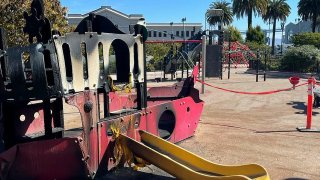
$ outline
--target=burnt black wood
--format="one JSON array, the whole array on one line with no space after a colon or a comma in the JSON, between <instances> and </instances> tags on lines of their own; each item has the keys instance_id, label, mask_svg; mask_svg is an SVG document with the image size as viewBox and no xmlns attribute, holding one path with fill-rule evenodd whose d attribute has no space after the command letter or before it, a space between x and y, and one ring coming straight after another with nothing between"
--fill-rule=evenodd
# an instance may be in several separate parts
<instances>
[{"instance_id":1,"label":"burnt black wood","mask_svg":"<svg viewBox=\"0 0 320 180\"><path fill-rule=\"evenodd\" d=\"M32 44L33 42L33 38L36 37L38 43L42 42L43 43L48 43L52 36L51 31L51 26L50 22L44 15L44 5L43 0L34 0L31 4L31 15L30 15L26 12L25 11L23 15L26 21L25 27L23 29L24 33L27 33L29 36L29 43Z\"/></svg>"},{"instance_id":2,"label":"burnt black wood","mask_svg":"<svg viewBox=\"0 0 320 180\"><path fill-rule=\"evenodd\" d=\"M83 34L86 32L97 32L98 34L105 33L124 34L126 34L125 33L121 31L107 18L103 16L99 15L95 15L94 13L90 13L88 17L85 18L80 22L75 30L75 32L77 32L81 34Z\"/></svg>"}]
</instances>

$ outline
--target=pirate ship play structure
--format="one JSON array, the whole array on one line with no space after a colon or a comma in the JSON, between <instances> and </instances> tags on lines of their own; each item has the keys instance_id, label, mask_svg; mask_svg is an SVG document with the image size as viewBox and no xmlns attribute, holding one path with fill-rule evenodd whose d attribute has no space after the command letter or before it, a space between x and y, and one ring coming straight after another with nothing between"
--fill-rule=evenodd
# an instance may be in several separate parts
<instances>
[{"instance_id":1,"label":"pirate ship play structure","mask_svg":"<svg viewBox=\"0 0 320 180\"><path fill-rule=\"evenodd\" d=\"M144 47L146 28L140 25L134 26L135 34L125 34L120 31L105 17L91 14L81 22L73 33L69 33L64 36L52 35L50 23L44 16L43 2L39 0L33 0L31 7L31 15L25 14L26 24L24 31L29 34L29 41L31 45L24 47L7 47L4 33L1 29L1 76L0 80L1 104L1 137L3 148L0 157L1 168L0 173L1 179L82 179L95 178L119 163L112 160L117 156L115 148L120 147L129 149L121 154L126 155L130 154L141 158L160 167L179 178L206 179L246 179L253 178L268 179L268 175L262 166L256 165L234 166L225 166L214 164L184 150L173 144L194 135L200 118L204 103L199 97L199 92L194 87L195 79L199 70L196 66L192 76L170 87L161 87L147 88L145 65L145 56ZM63 99L68 104L76 107L79 111L81 116L82 128L70 131L64 130ZM108 53L111 45L116 55L116 80L111 79L108 72L109 58ZM32 43L35 36L38 43ZM73 133L78 130L81 134Z\"/></svg>"}]
</instances>

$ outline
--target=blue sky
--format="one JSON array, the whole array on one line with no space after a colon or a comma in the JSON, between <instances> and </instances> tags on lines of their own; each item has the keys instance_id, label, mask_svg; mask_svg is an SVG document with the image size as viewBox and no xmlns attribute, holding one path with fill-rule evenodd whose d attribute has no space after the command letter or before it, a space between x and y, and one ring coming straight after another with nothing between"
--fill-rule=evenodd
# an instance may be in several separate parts
<instances>
[{"instance_id":1,"label":"blue sky","mask_svg":"<svg viewBox=\"0 0 320 180\"><path fill-rule=\"evenodd\" d=\"M182 17L186 17L186 22L195 23L202 23L204 26L204 15L210 4L216 0L201 0L197 1L193 0L61 0L62 5L68 8L69 13L76 13L83 14L96 9L104 5L110 6L114 9L118 10L126 14L143 14L147 22L157 23L176 22L176 23L181 22ZM287 0L287 2L291 8L291 13L287 20L287 23L291 22L295 22L298 17L297 12L297 8L298 0ZM239 30L244 31L247 29L247 19L246 17L239 19L235 17L234 21L232 25L236 26ZM269 29L269 25L263 22L260 17L256 17L253 21L253 25L260 25L264 29ZM279 21L276 27L280 29L280 25Z\"/></svg>"}]
</instances>

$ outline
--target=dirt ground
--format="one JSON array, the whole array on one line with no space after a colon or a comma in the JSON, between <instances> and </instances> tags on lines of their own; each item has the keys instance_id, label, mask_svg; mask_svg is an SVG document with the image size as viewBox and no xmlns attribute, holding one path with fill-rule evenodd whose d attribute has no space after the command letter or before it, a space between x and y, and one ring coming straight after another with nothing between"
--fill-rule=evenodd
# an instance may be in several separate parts
<instances>
[{"instance_id":1,"label":"dirt ground","mask_svg":"<svg viewBox=\"0 0 320 180\"><path fill-rule=\"evenodd\" d=\"M192 137L177 144L190 151L216 163L230 165L239 165L249 163L258 163L266 168L272 179L300 180L305 179L320 179L320 133L303 133L296 130L297 127L305 127L306 123L307 86L303 86L291 91L286 91L269 95L244 95L227 92L209 87L205 87L205 94L200 96L205 102L205 107L196 134ZM213 78L205 80L210 84L229 89L241 91L256 92L281 89L291 87L288 78L289 74L281 75L278 73L272 73L267 77L267 81L263 82L263 76L259 76L259 82L255 82L255 75L251 74L245 73L247 69L241 68L231 70L231 77L228 81L226 71L222 80ZM134 179L170 179L167 174L153 166L142 169L143 172L131 172L126 171L126 175L119 170L115 173L123 175L117 178ZM77 114L71 109L66 115L66 126L70 125L74 126ZM316 128L320 128L320 109L314 109L312 127ZM200 89L201 85L199 83L195 85ZM302 79L301 82L306 82L306 79ZM105 177L104 179L114 179Z\"/></svg>"},{"instance_id":2,"label":"dirt ground","mask_svg":"<svg viewBox=\"0 0 320 180\"><path fill-rule=\"evenodd\" d=\"M306 123L307 86L301 86L295 90L282 92L270 95L244 95L231 93L215 89L210 87L206 87L206 93L200 97L205 101L205 106L201 120L195 136L180 143L180 146L193 152L216 163L233 165L249 163L257 163L265 167L269 173L272 179L320 179L320 158L319 154L320 140L320 133L304 133L296 131L296 127L305 127ZM263 76L260 76L259 82L255 82L255 75L244 73L246 69L237 69L232 71L231 78L226 81L226 72L224 75L224 80L212 79L206 81L217 86L234 90L253 92L266 91L287 88L290 84L287 77L279 77L279 73L272 73L272 76L267 78L266 82L263 81ZM314 109L312 127L316 128L320 127L319 109ZM306 82L306 78L301 81Z\"/></svg>"}]
</instances>

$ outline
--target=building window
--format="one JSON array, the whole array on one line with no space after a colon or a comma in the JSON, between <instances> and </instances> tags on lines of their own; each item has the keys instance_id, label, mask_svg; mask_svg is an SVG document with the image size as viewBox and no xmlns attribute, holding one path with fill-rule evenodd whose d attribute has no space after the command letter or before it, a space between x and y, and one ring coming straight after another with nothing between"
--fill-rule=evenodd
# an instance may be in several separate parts
<instances>
[{"instance_id":1,"label":"building window","mask_svg":"<svg viewBox=\"0 0 320 180\"><path fill-rule=\"evenodd\" d=\"M180 31L176 31L176 36L180 36L180 33L179 35Z\"/></svg>"},{"instance_id":2,"label":"building window","mask_svg":"<svg viewBox=\"0 0 320 180\"><path fill-rule=\"evenodd\" d=\"M159 37L162 37L162 33L160 31L159 33Z\"/></svg>"},{"instance_id":3,"label":"building window","mask_svg":"<svg viewBox=\"0 0 320 180\"><path fill-rule=\"evenodd\" d=\"M189 37L190 33L189 35L189 31L186 31L186 37Z\"/></svg>"},{"instance_id":4,"label":"building window","mask_svg":"<svg viewBox=\"0 0 320 180\"><path fill-rule=\"evenodd\" d=\"M151 37L152 35L151 31L148 31L148 36Z\"/></svg>"},{"instance_id":5,"label":"building window","mask_svg":"<svg viewBox=\"0 0 320 180\"><path fill-rule=\"evenodd\" d=\"M184 37L184 31L181 31L181 37Z\"/></svg>"},{"instance_id":6,"label":"building window","mask_svg":"<svg viewBox=\"0 0 320 180\"><path fill-rule=\"evenodd\" d=\"M191 36L193 37L195 33L195 31L191 31Z\"/></svg>"},{"instance_id":7,"label":"building window","mask_svg":"<svg viewBox=\"0 0 320 180\"><path fill-rule=\"evenodd\" d=\"M164 37L167 37L167 31L164 31Z\"/></svg>"},{"instance_id":8,"label":"building window","mask_svg":"<svg viewBox=\"0 0 320 180\"><path fill-rule=\"evenodd\" d=\"M155 35L152 37L157 37L157 32L155 30L153 34Z\"/></svg>"}]
</instances>

